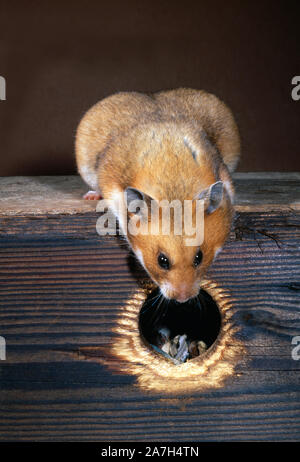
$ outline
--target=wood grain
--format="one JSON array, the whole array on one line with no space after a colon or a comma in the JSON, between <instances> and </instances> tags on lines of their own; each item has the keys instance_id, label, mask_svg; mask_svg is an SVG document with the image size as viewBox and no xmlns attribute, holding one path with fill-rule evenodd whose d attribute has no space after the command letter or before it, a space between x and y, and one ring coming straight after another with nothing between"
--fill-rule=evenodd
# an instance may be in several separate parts
<instances>
[{"instance_id":1,"label":"wood grain","mask_svg":"<svg viewBox=\"0 0 300 462\"><path fill-rule=\"evenodd\" d=\"M14 216L19 215L34 216L46 214L50 217L57 214L72 215L89 213L96 211L96 202L83 200L82 195L89 190L79 176L67 176L18 177L0 177L0 215L7 216ZM248 173L233 173L236 192L235 202L237 211L260 211L285 210L289 208L293 210L300 210L300 173L296 172L288 173L275 173L252 172Z\"/></svg>"},{"instance_id":2,"label":"wood grain","mask_svg":"<svg viewBox=\"0 0 300 462\"><path fill-rule=\"evenodd\" d=\"M99 238L95 229L97 214L92 210L73 209L74 213L67 214L58 209L55 213L21 214L2 211L0 223L0 333L7 341L7 360L0 363L0 441L235 441L239 440L272 441L294 441L300 439L300 362L291 359L292 337L300 334L300 213L293 208L295 188L289 193L286 183L296 184L298 176L276 180L287 196L282 203L266 210L238 210L230 239L207 275L230 292L234 301L236 323L241 327L238 337L246 346L247 352L238 365L235 375L226 382L224 387L203 392L183 393L174 397L165 392L160 394L146 393L136 386L135 376L115 374L96 362L83 360L79 349L89 346L107 346L112 339L115 322L127 298L135 291L145 274L129 255L126 245L113 237ZM257 184L257 179L250 176L245 183L240 179L240 189L245 185ZM275 178L259 178L270 185Z\"/></svg>"}]
</instances>

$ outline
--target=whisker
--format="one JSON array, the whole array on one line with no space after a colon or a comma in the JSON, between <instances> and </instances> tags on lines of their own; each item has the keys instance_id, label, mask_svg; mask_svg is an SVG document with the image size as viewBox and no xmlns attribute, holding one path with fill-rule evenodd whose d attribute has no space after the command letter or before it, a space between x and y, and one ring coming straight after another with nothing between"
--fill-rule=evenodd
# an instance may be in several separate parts
<instances>
[{"instance_id":1,"label":"whisker","mask_svg":"<svg viewBox=\"0 0 300 462\"><path fill-rule=\"evenodd\" d=\"M162 313L162 318L164 318L168 310L169 305L171 300L169 299L167 299L167 304L165 308L163 315Z\"/></svg>"},{"instance_id":2,"label":"whisker","mask_svg":"<svg viewBox=\"0 0 300 462\"><path fill-rule=\"evenodd\" d=\"M204 316L206 309L206 304L202 303L202 302L199 295L197 297L197 305L199 308L201 316L202 317Z\"/></svg>"},{"instance_id":3,"label":"whisker","mask_svg":"<svg viewBox=\"0 0 300 462\"><path fill-rule=\"evenodd\" d=\"M151 323L155 315L160 303L160 297L162 297L162 294L160 293L159 292L158 296L154 302L150 305L148 305L148 309L149 307L151 312L150 314L149 323ZM154 304L158 304L153 309L152 308Z\"/></svg>"},{"instance_id":4,"label":"whisker","mask_svg":"<svg viewBox=\"0 0 300 462\"><path fill-rule=\"evenodd\" d=\"M161 295L160 291L158 294L151 297L152 298L147 298L147 303L153 300L154 299L155 299Z\"/></svg>"},{"instance_id":5,"label":"whisker","mask_svg":"<svg viewBox=\"0 0 300 462\"><path fill-rule=\"evenodd\" d=\"M161 293L158 293L158 294L154 296L149 299L147 299L147 302L143 307L141 312L144 313L153 307L154 304L158 302L158 300L161 295ZM153 303L151 304L148 302L153 301Z\"/></svg>"},{"instance_id":6,"label":"whisker","mask_svg":"<svg viewBox=\"0 0 300 462\"><path fill-rule=\"evenodd\" d=\"M161 293L161 298L158 305L155 310L154 315L151 319L150 323L154 326L156 325L160 317L160 313L165 301L165 299Z\"/></svg>"},{"instance_id":7,"label":"whisker","mask_svg":"<svg viewBox=\"0 0 300 462\"><path fill-rule=\"evenodd\" d=\"M151 306L152 306L156 303L158 302L158 298L162 295L160 294L159 294L155 297L156 301L155 299L154 301Z\"/></svg>"}]
</instances>

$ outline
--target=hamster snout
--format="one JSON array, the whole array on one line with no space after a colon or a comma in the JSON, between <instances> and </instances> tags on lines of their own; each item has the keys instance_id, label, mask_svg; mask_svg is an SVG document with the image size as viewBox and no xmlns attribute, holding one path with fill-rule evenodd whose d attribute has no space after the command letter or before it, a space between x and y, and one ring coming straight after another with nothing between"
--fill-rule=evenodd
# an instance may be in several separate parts
<instances>
[{"instance_id":1,"label":"hamster snout","mask_svg":"<svg viewBox=\"0 0 300 462\"><path fill-rule=\"evenodd\" d=\"M200 288L200 284L195 283L191 285L187 283L183 282L178 285L174 286L168 283L163 283L160 287L161 292L165 298L169 299L173 299L180 303L184 303L198 295Z\"/></svg>"},{"instance_id":2,"label":"hamster snout","mask_svg":"<svg viewBox=\"0 0 300 462\"><path fill-rule=\"evenodd\" d=\"M184 284L181 284L175 293L176 293L175 297L174 297L177 302L183 303L187 301L187 300L191 298L191 291L188 285Z\"/></svg>"}]
</instances>

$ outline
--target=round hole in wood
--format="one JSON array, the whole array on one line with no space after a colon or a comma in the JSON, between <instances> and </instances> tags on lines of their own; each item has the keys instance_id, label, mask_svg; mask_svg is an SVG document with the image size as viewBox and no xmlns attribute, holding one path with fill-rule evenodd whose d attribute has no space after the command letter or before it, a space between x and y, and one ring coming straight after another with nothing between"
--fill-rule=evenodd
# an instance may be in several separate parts
<instances>
[{"instance_id":1,"label":"round hole in wood","mask_svg":"<svg viewBox=\"0 0 300 462\"><path fill-rule=\"evenodd\" d=\"M153 348L176 364L179 364L201 355L213 345L219 335L222 319L218 306L211 295L203 289L200 290L198 297L192 299L184 303L179 303L174 300L167 300L160 293L158 288L150 292L142 306L139 317L139 327L142 338Z\"/></svg>"},{"instance_id":2,"label":"round hole in wood","mask_svg":"<svg viewBox=\"0 0 300 462\"><path fill-rule=\"evenodd\" d=\"M115 321L112 340L104 347L88 347L80 350L86 359L99 362L115 373L135 376L138 386L145 390L170 395L191 392L201 392L207 389L222 387L226 379L233 375L237 364L246 351L242 342L238 341L235 335L239 328L233 321L234 307L230 294L213 281L203 280L201 284L201 292L208 306L213 311L206 318L208 327L204 338L207 342L207 350L193 359L182 362L176 362L158 351L156 345L150 346L151 334L145 326L146 322L143 313L146 304L154 294L155 287L152 283L147 284L142 288L138 288L126 302L121 306ZM193 332L194 327L190 325L189 332ZM178 331L176 323L173 333Z\"/></svg>"}]
</instances>

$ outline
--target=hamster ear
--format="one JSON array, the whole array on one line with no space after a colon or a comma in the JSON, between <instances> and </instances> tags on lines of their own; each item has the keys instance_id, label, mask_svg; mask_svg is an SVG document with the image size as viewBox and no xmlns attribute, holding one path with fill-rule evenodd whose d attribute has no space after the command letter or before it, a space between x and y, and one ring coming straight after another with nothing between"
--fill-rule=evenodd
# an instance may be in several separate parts
<instances>
[{"instance_id":1,"label":"hamster ear","mask_svg":"<svg viewBox=\"0 0 300 462\"><path fill-rule=\"evenodd\" d=\"M147 210L148 212L148 207L150 206L151 200L152 198L139 190L135 188L131 187L127 187L124 192L125 200L126 205L129 212L132 213L141 215L141 214Z\"/></svg>"},{"instance_id":2,"label":"hamster ear","mask_svg":"<svg viewBox=\"0 0 300 462\"><path fill-rule=\"evenodd\" d=\"M197 198L198 199L204 200L204 203L205 211L208 215L209 214L213 213L220 205L222 201L223 196L223 192L224 186L222 181L217 181L217 182L213 184L208 188L200 193Z\"/></svg>"}]
</instances>

